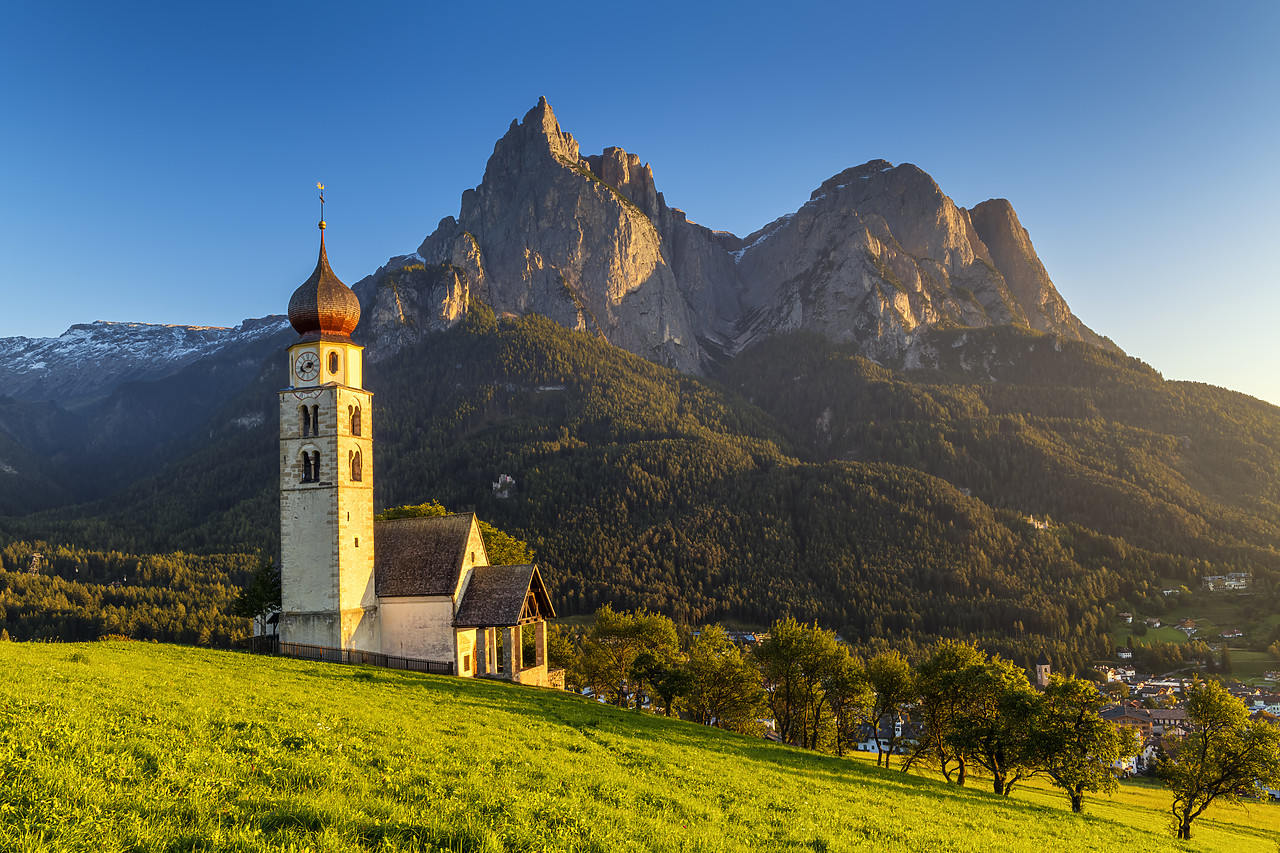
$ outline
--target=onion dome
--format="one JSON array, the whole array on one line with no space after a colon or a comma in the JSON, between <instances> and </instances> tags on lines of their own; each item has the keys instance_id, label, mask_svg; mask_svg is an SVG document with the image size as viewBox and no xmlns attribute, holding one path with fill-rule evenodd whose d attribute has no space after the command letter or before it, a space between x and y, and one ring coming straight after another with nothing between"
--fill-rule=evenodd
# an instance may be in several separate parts
<instances>
[{"instance_id":1,"label":"onion dome","mask_svg":"<svg viewBox=\"0 0 1280 853\"><path fill-rule=\"evenodd\" d=\"M336 339L348 341L360 318L359 300L352 290L339 280L328 263L324 240L324 222L320 221L321 239L317 265L311 276L293 293L289 303L288 316L291 324L304 340Z\"/></svg>"}]
</instances>

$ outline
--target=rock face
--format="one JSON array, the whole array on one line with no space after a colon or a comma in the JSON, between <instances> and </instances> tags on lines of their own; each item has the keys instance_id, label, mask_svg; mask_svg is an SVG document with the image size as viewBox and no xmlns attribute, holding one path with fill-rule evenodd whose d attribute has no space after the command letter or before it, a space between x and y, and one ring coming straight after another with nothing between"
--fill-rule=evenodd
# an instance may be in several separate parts
<instances>
[{"instance_id":1,"label":"rock face","mask_svg":"<svg viewBox=\"0 0 1280 853\"><path fill-rule=\"evenodd\" d=\"M1005 278L1009 288L1028 318L1032 328L1042 331L1059 333L1101 346L1113 347L1110 341L1089 329L1075 317L1054 286L1033 247L1028 233L1022 226L1011 204L1006 199L992 199L975 206L970 213L974 228L987 247L996 266Z\"/></svg>"},{"instance_id":2,"label":"rock face","mask_svg":"<svg viewBox=\"0 0 1280 853\"><path fill-rule=\"evenodd\" d=\"M566 326L603 336L619 347L687 372L695 372L769 334L796 329L813 330L839 342L856 342L867 356L889 364L911 364L920 329L938 326L1017 325L1114 348L1077 319L1055 289L1010 204L1003 200L989 200L969 211L954 204L922 169L879 160L846 170L823 183L804 206L744 238L692 223L657 191L651 167L617 146L584 158L543 99L496 144L480 186L463 194L459 216L445 218L414 254L399 257L356 286L367 319L357 334L377 361L432 330L456 323L473 297L501 312L545 314Z\"/></svg>"},{"instance_id":3,"label":"rock face","mask_svg":"<svg viewBox=\"0 0 1280 853\"><path fill-rule=\"evenodd\" d=\"M698 350L688 309L662 251L662 241L651 218L621 190L602 181L579 155L577 142L560 128L545 98L497 143L480 186L463 194L459 217L446 217L413 256L393 261L374 282L357 284L357 292L374 301L374 313L385 320L394 317L383 283L395 267L412 266L420 257L426 266L458 270L458 282L421 301L434 313L412 321L419 330L447 321L443 314L434 314L436 304L451 312L463 288L501 312L538 312L570 328L603 335L619 347L684 371L698 369ZM637 168L630 181L633 187L644 185L647 170ZM379 323L364 331L366 336L381 338L385 328ZM609 161L625 170L630 160Z\"/></svg>"}]
</instances>

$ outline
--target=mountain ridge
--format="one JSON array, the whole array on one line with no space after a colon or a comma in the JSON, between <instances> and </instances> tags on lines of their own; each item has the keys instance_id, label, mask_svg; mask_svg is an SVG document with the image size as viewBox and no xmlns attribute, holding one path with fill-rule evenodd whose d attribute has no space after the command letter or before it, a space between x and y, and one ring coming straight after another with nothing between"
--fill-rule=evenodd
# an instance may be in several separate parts
<instances>
[{"instance_id":1,"label":"mountain ridge","mask_svg":"<svg viewBox=\"0 0 1280 853\"><path fill-rule=\"evenodd\" d=\"M361 331L366 341L397 341L372 353L375 361L430 330L456 324L467 296L476 295L500 313L540 313L572 329L596 332L624 349L686 372L699 373L764 337L784 331L814 329L837 343L856 342L867 357L897 365L910 358L919 329L942 325L1018 325L1111 349L1120 349L1076 318L1054 286L1010 203L994 198L969 210L957 206L918 166L875 160L845 170L823 182L804 205L743 237L692 222L657 189L651 166L618 146L585 157L543 98L496 143L480 184L462 194L458 217L446 216L413 254L396 257L354 286L377 319ZM419 265L436 273L386 286L399 270Z\"/></svg>"}]
</instances>

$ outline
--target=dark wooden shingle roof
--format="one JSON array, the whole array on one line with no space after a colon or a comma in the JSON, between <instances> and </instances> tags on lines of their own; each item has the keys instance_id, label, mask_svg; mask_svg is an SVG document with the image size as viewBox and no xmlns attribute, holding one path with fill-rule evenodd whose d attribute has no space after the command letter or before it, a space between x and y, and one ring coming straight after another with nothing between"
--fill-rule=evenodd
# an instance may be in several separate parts
<instances>
[{"instance_id":1,"label":"dark wooden shingle roof","mask_svg":"<svg viewBox=\"0 0 1280 853\"><path fill-rule=\"evenodd\" d=\"M554 612L537 568L534 564L513 566L484 566L475 568L455 617L455 626L460 628L513 626L520 623L526 599L532 592L540 618L554 618Z\"/></svg>"},{"instance_id":2,"label":"dark wooden shingle roof","mask_svg":"<svg viewBox=\"0 0 1280 853\"><path fill-rule=\"evenodd\" d=\"M472 512L434 517L375 521L375 594L380 597L451 595L458 583L474 517Z\"/></svg>"}]
</instances>

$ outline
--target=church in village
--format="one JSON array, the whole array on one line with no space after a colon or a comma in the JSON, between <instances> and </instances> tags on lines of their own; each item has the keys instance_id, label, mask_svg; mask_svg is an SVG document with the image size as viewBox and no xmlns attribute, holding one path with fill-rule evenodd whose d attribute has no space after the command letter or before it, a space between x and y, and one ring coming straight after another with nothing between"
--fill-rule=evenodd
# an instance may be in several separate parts
<instances>
[{"instance_id":1,"label":"church in village","mask_svg":"<svg viewBox=\"0 0 1280 853\"><path fill-rule=\"evenodd\" d=\"M325 221L320 220L320 254L313 274L291 295L287 316L299 337L288 349L289 384L279 392L282 609L279 620L280 648L285 654L373 663L474 677L496 677L527 684L548 684L546 620L555 614L537 566L490 566L474 513L460 513L441 517L374 520L372 394L363 387L362 348L350 338L360 318L359 298L330 270L324 242ZM533 657L522 653L526 631L535 637Z\"/></svg>"}]
</instances>

